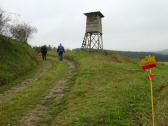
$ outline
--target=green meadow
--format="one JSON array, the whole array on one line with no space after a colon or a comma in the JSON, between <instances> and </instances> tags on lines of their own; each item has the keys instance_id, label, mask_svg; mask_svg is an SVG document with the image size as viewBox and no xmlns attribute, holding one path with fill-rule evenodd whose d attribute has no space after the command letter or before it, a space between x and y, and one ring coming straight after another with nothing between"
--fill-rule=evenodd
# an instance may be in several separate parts
<instances>
[{"instance_id":1,"label":"green meadow","mask_svg":"<svg viewBox=\"0 0 168 126\"><path fill-rule=\"evenodd\" d=\"M0 126L24 126L25 124L21 123L21 119L24 123L24 116L28 121L34 109L36 111L38 118L34 118L34 122L30 120L29 122L36 126L152 126L151 109L150 83L147 77L150 71L142 71L138 59L131 59L114 52L102 51L70 51L65 53L65 59L63 62L59 61L56 52L52 51L48 53L47 61L42 61L41 57L36 54L31 47L25 44L12 40L9 41L2 37L1 36L0 47L1 56L0 65L0 122ZM155 122L157 126L167 126L168 118L168 64L165 62L158 62L157 67L152 70L155 75L155 78L153 82L154 92L155 118ZM45 109L39 114L38 105L43 106ZM42 102L47 95L50 99L43 104ZM37 116L35 112L33 117ZM53 88L56 88L54 93Z\"/></svg>"},{"instance_id":2,"label":"green meadow","mask_svg":"<svg viewBox=\"0 0 168 126\"><path fill-rule=\"evenodd\" d=\"M78 67L78 72L75 81L73 80L69 82L71 85L63 101L55 102L50 105L48 114L45 115L40 121L39 125L46 123L53 126L107 126L147 126L152 125L151 114L151 105L150 88L150 84L147 76L149 72L147 70L146 72L142 71L138 61L121 56L115 53L101 52L90 52L80 51L78 52L71 52L66 54L66 58L75 61ZM155 73L154 86L155 108L156 114L155 121L157 125L163 126L167 125L168 116L167 115L168 111L167 106L167 86L168 77L167 64L163 63L158 63L158 67L152 71Z\"/></svg>"}]
</instances>

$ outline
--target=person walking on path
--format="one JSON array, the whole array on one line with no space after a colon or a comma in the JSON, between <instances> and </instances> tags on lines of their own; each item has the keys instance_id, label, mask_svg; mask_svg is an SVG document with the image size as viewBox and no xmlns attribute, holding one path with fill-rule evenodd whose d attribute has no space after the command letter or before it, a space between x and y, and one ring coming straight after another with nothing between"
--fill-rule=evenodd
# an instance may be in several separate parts
<instances>
[{"instance_id":1,"label":"person walking on path","mask_svg":"<svg viewBox=\"0 0 168 126\"><path fill-rule=\"evenodd\" d=\"M60 42L60 44L57 49L57 52L59 56L60 61L62 61L64 59L64 55L65 51L63 46Z\"/></svg>"},{"instance_id":2,"label":"person walking on path","mask_svg":"<svg viewBox=\"0 0 168 126\"><path fill-rule=\"evenodd\" d=\"M46 60L47 51L48 51L46 46L44 46L46 45L42 46L40 51L41 51L42 56L43 60Z\"/></svg>"}]
</instances>

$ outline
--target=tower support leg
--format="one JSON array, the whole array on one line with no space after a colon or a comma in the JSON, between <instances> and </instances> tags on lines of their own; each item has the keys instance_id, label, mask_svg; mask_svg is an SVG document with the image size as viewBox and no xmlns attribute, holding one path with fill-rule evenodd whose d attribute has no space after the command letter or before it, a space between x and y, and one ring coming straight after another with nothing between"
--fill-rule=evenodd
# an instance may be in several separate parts
<instances>
[{"instance_id":1,"label":"tower support leg","mask_svg":"<svg viewBox=\"0 0 168 126\"><path fill-rule=\"evenodd\" d=\"M85 33L84 40L83 38L82 48L93 49L102 50L103 49L103 45L102 34L100 33Z\"/></svg>"}]
</instances>

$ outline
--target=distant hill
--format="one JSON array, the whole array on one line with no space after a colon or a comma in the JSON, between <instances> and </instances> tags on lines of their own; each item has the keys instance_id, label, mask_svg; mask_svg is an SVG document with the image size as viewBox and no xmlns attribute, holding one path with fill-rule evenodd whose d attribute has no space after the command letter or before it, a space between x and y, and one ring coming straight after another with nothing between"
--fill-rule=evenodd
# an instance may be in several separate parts
<instances>
[{"instance_id":1,"label":"distant hill","mask_svg":"<svg viewBox=\"0 0 168 126\"><path fill-rule=\"evenodd\" d=\"M168 55L164 55L159 53L153 52L138 52L124 51L115 51L122 55L127 56L132 58L136 58L140 59L146 57L144 56L152 55L156 56L157 60L160 61L168 61Z\"/></svg>"},{"instance_id":2,"label":"distant hill","mask_svg":"<svg viewBox=\"0 0 168 126\"><path fill-rule=\"evenodd\" d=\"M164 55L168 55L168 49L164 49L164 50L157 51L156 53L163 54Z\"/></svg>"},{"instance_id":3,"label":"distant hill","mask_svg":"<svg viewBox=\"0 0 168 126\"><path fill-rule=\"evenodd\" d=\"M34 68L37 64L37 60L36 55L34 51L28 44L11 39L8 38L4 36L0 35L0 85L5 84L18 77L23 75L30 70Z\"/></svg>"},{"instance_id":4,"label":"distant hill","mask_svg":"<svg viewBox=\"0 0 168 126\"><path fill-rule=\"evenodd\" d=\"M108 50L104 50L104 52L108 52L117 53L121 55L126 56L132 58L141 59L145 57L145 56L152 55L156 56L157 60L160 61L168 61L168 50L165 50L158 52L141 52L127 51L122 51ZM77 48L75 49L72 50L78 51L82 49L79 48ZM93 51L97 51L95 50L90 50ZM167 53L165 52L167 51Z\"/></svg>"}]
</instances>

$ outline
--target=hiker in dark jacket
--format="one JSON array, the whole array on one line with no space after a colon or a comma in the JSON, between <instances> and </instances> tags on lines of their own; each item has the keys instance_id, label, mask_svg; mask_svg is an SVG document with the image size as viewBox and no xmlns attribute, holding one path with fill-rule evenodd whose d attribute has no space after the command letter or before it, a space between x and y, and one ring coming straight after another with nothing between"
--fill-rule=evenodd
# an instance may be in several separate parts
<instances>
[{"instance_id":1,"label":"hiker in dark jacket","mask_svg":"<svg viewBox=\"0 0 168 126\"><path fill-rule=\"evenodd\" d=\"M60 44L57 49L57 52L59 56L59 59L62 61L64 59L64 55L65 51L63 46L60 42Z\"/></svg>"},{"instance_id":2,"label":"hiker in dark jacket","mask_svg":"<svg viewBox=\"0 0 168 126\"><path fill-rule=\"evenodd\" d=\"M46 46L45 45L41 47L41 52L43 60L46 60L47 51L48 51Z\"/></svg>"}]
</instances>

